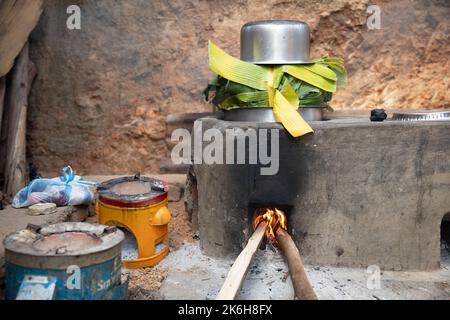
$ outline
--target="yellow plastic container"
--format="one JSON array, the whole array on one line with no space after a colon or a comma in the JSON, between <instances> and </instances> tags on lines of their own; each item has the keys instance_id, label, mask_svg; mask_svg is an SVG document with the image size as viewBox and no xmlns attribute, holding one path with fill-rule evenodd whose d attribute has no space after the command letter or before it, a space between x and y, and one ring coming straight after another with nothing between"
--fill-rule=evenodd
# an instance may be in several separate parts
<instances>
[{"instance_id":1,"label":"yellow plastic container","mask_svg":"<svg viewBox=\"0 0 450 320\"><path fill-rule=\"evenodd\" d=\"M164 182L150 178L142 177L125 177L108 181L102 184L98 187L99 195L96 209L99 217L99 224L115 225L126 229L133 234L137 242L138 256L137 260L127 260L123 261L124 266L131 269L156 266L169 252L168 235L168 225L171 219L171 215L168 206L168 187ZM132 193L136 190L143 193Z\"/></svg>"}]
</instances>

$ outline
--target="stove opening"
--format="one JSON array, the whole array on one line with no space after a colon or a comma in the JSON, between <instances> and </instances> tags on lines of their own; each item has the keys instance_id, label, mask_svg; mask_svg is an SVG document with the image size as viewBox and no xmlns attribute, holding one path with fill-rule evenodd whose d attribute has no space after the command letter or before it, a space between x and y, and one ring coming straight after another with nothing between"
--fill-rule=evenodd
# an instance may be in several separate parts
<instances>
[{"instance_id":1,"label":"stove opening","mask_svg":"<svg viewBox=\"0 0 450 320\"><path fill-rule=\"evenodd\" d=\"M284 205L269 203L250 203L248 209L248 237L250 237L255 229L255 222L263 220L262 216L270 210L272 211L272 214L276 221L271 221L275 223L274 228L276 229L279 225L284 223L286 230L289 226L290 214L292 207L291 205ZM276 230L268 230L267 238L271 238ZM285 218L279 218L282 214ZM280 221L284 219L286 221ZM279 211L277 215L277 211Z\"/></svg>"},{"instance_id":2,"label":"stove opening","mask_svg":"<svg viewBox=\"0 0 450 320\"><path fill-rule=\"evenodd\" d=\"M450 211L449 213L445 214L442 220L441 225L441 268L450 268Z\"/></svg>"},{"instance_id":3,"label":"stove opening","mask_svg":"<svg viewBox=\"0 0 450 320\"><path fill-rule=\"evenodd\" d=\"M120 230L124 232L125 238L122 244L122 260L134 260L138 259L138 246L137 241L133 233L131 232L127 229L123 227L119 227Z\"/></svg>"}]
</instances>

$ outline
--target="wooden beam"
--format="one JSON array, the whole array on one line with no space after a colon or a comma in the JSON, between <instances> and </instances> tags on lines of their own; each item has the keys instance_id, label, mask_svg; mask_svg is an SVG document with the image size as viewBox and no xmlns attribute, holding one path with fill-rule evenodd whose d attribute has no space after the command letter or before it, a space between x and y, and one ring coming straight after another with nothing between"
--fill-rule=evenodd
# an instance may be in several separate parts
<instances>
[{"instance_id":1,"label":"wooden beam","mask_svg":"<svg viewBox=\"0 0 450 320\"><path fill-rule=\"evenodd\" d=\"M0 77L0 190L3 190L4 172L5 156L6 158L5 152L2 152L2 142L3 136L2 131L2 127L4 111L5 100L6 86L6 77L2 77L1 79ZM4 195L0 195L0 207L1 205L1 201Z\"/></svg>"},{"instance_id":2,"label":"wooden beam","mask_svg":"<svg viewBox=\"0 0 450 320\"><path fill-rule=\"evenodd\" d=\"M2 128L2 124L4 105L6 88L6 81L5 77L1 77L0 80L0 134L1 136Z\"/></svg>"},{"instance_id":3,"label":"wooden beam","mask_svg":"<svg viewBox=\"0 0 450 320\"><path fill-rule=\"evenodd\" d=\"M2 152L5 152L6 158L4 169L4 175L5 183L4 187L5 195L10 199L23 187L26 185L28 178L28 172L26 160L26 127L27 119L28 97L31 87L32 82L36 74L36 71L33 65L29 60L29 51L27 43L17 59L11 75L11 82L7 89L5 111L6 139L2 145Z\"/></svg>"},{"instance_id":4,"label":"wooden beam","mask_svg":"<svg viewBox=\"0 0 450 320\"><path fill-rule=\"evenodd\" d=\"M276 232L276 237L277 241L281 248L284 253L287 260L290 272L291 279L293 284L295 295L295 299L302 300L317 300L317 297L310 283L304 268L300 255L299 251L290 235L286 231L279 227Z\"/></svg>"},{"instance_id":5,"label":"wooden beam","mask_svg":"<svg viewBox=\"0 0 450 320\"><path fill-rule=\"evenodd\" d=\"M253 259L256 252L260 246L262 241L264 238L267 227L267 222L261 222L253 234L248 241L247 245L237 258L230 270L220 291L215 300L234 300L241 288L249 269L251 263Z\"/></svg>"},{"instance_id":6,"label":"wooden beam","mask_svg":"<svg viewBox=\"0 0 450 320\"><path fill-rule=\"evenodd\" d=\"M0 80L0 190L2 190L3 188L4 175L3 177L4 172L5 154L2 150L1 145L2 147L2 128L4 109L5 102L6 82L6 77L1 77ZM4 195L0 194L0 208L1 206L1 201Z\"/></svg>"}]
</instances>

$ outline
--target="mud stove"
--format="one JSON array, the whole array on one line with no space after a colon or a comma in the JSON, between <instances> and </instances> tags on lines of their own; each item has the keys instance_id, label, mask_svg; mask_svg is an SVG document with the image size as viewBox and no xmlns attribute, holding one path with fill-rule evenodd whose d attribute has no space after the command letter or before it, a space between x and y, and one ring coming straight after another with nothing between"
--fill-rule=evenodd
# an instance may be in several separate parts
<instances>
[{"instance_id":1,"label":"mud stove","mask_svg":"<svg viewBox=\"0 0 450 320\"><path fill-rule=\"evenodd\" d=\"M386 270L432 270L440 267L440 225L445 215L450 212L450 121L443 119L435 121L417 121L389 120L377 123L364 119L340 119L310 122L316 133L294 139L277 123L233 122L213 118L204 118L197 121L195 127L205 130L213 128L223 132L227 129L240 129L234 139L244 138L247 128L252 128L258 132L264 129L279 129L279 172L275 175L261 175L260 164L195 164L190 168L187 199L193 216L194 225L198 227L202 250L208 255L215 256L237 255L252 233L252 218L255 209L262 207L279 207L287 213L288 230L294 239L306 263L341 266L364 267L375 264Z\"/></svg>"}]
</instances>

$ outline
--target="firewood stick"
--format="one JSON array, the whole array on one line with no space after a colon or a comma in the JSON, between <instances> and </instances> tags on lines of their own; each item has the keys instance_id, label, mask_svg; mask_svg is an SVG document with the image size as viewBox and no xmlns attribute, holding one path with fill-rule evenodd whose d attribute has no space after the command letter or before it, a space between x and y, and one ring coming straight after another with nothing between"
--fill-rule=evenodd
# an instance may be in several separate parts
<instances>
[{"instance_id":1,"label":"firewood stick","mask_svg":"<svg viewBox=\"0 0 450 320\"><path fill-rule=\"evenodd\" d=\"M305 271L300 255L299 251L290 235L282 228L278 228L276 232L276 238L280 246L286 257L288 264L293 285L295 295L295 299L304 300L317 300L317 296L312 287Z\"/></svg>"},{"instance_id":2,"label":"firewood stick","mask_svg":"<svg viewBox=\"0 0 450 320\"><path fill-rule=\"evenodd\" d=\"M267 227L267 222L261 222L258 226L253 234L248 241L246 246L235 261L228 274L223 285L216 298L216 300L234 300L236 296L240 290L244 281L254 256L264 238Z\"/></svg>"}]
</instances>

